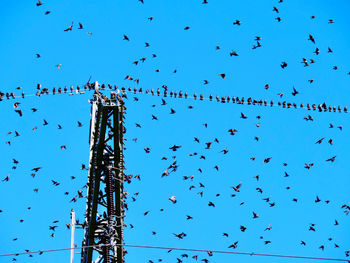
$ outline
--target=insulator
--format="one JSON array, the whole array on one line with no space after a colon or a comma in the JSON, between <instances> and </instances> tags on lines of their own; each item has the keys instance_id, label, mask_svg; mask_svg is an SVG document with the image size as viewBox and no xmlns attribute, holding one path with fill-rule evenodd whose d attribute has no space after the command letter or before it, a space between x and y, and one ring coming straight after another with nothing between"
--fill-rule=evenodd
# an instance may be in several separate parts
<instances>
[{"instance_id":1,"label":"insulator","mask_svg":"<svg viewBox=\"0 0 350 263\"><path fill-rule=\"evenodd\" d=\"M272 107L274 105L272 100L271 99L270 106Z\"/></svg>"},{"instance_id":2,"label":"insulator","mask_svg":"<svg viewBox=\"0 0 350 263\"><path fill-rule=\"evenodd\" d=\"M221 103L225 103L226 102L226 98L224 97L225 96L221 97Z\"/></svg>"},{"instance_id":3,"label":"insulator","mask_svg":"<svg viewBox=\"0 0 350 263\"><path fill-rule=\"evenodd\" d=\"M154 91L155 90L151 89L151 94L154 95Z\"/></svg>"},{"instance_id":4,"label":"insulator","mask_svg":"<svg viewBox=\"0 0 350 263\"><path fill-rule=\"evenodd\" d=\"M200 94L200 100L203 100L203 94Z\"/></svg>"},{"instance_id":5,"label":"insulator","mask_svg":"<svg viewBox=\"0 0 350 263\"><path fill-rule=\"evenodd\" d=\"M210 93L209 100L212 101L213 97Z\"/></svg>"},{"instance_id":6,"label":"insulator","mask_svg":"<svg viewBox=\"0 0 350 263\"><path fill-rule=\"evenodd\" d=\"M264 106L267 106L267 102L268 101L264 100Z\"/></svg>"},{"instance_id":7,"label":"insulator","mask_svg":"<svg viewBox=\"0 0 350 263\"><path fill-rule=\"evenodd\" d=\"M316 105L314 103L312 106L313 111L314 110L316 110Z\"/></svg>"},{"instance_id":8,"label":"insulator","mask_svg":"<svg viewBox=\"0 0 350 263\"><path fill-rule=\"evenodd\" d=\"M193 96L195 100L196 98L197 100L197 96L195 92Z\"/></svg>"},{"instance_id":9,"label":"insulator","mask_svg":"<svg viewBox=\"0 0 350 263\"><path fill-rule=\"evenodd\" d=\"M177 97L182 98L183 94L181 90L179 93L179 96Z\"/></svg>"},{"instance_id":10,"label":"insulator","mask_svg":"<svg viewBox=\"0 0 350 263\"><path fill-rule=\"evenodd\" d=\"M188 95L186 91L184 97L185 95L185 99L187 99Z\"/></svg>"},{"instance_id":11,"label":"insulator","mask_svg":"<svg viewBox=\"0 0 350 263\"><path fill-rule=\"evenodd\" d=\"M344 110L344 112L347 113L347 107L345 105Z\"/></svg>"},{"instance_id":12,"label":"insulator","mask_svg":"<svg viewBox=\"0 0 350 263\"><path fill-rule=\"evenodd\" d=\"M157 92L157 96L160 96L160 91L158 87Z\"/></svg>"}]
</instances>

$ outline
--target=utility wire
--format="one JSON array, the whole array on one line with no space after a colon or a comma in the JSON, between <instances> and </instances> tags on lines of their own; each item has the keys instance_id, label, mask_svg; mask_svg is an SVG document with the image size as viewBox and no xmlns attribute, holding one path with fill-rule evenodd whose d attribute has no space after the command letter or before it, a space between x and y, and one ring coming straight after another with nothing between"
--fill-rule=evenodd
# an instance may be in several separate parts
<instances>
[{"instance_id":1,"label":"utility wire","mask_svg":"<svg viewBox=\"0 0 350 263\"><path fill-rule=\"evenodd\" d=\"M213 253L224 254L240 255L259 256L264 256L273 257L301 259L314 260L339 261L344 262L350 262L350 260L346 259L334 258L319 257L303 256L292 255L274 254L248 252L223 251L221 250L208 250L202 249L186 248L168 247L158 246L138 245L126 244L122 245L117 243L116 246L132 247L137 248L153 249L157 249L168 250L168 252L175 250L183 251L202 252L213 254ZM99 247L110 246L110 244L99 244L101 245L81 246L82 247L66 248L54 249L34 251L22 252L16 253L0 254L0 257L9 256L15 256L29 254L49 252L66 251L64 250L78 249L92 247Z\"/></svg>"},{"instance_id":2,"label":"utility wire","mask_svg":"<svg viewBox=\"0 0 350 263\"><path fill-rule=\"evenodd\" d=\"M99 90L104 91L115 91L124 95L127 93L139 94L165 97L197 100L214 101L224 103L232 103L259 106L263 106L276 107L302 109L323 112L342 112L347 113L348 111L347 107L335 106L331 106L324 103L318 105L309 103L305 104L300 104L284 101L278 101L278 102L263 100L262 99L258 100L251 98L223 96L209 96L205 98L203 94L197 95L194 93L191 97L185 92L179 91L179 92L166 89L161 93L158 88L155 92L153 89L144 91L141 88L137 90L136 88L127 88L122 87L120 90L117 86L108 85L108 89L104 84L101 84ZM72 85L70 89L64 88L64 90L60 89L51 93L48 89L38 90L36 94L24 94L16 96L14 93L6 93L6 99L25 98L26 97L50 95L62 94L75 95L81 95L88 91L95 90L92 86L94 84L84 85L82 89L78 87L75 90ZM2 99L3 101L5 98L3 94Z\"/></svg>"}]
</instances>

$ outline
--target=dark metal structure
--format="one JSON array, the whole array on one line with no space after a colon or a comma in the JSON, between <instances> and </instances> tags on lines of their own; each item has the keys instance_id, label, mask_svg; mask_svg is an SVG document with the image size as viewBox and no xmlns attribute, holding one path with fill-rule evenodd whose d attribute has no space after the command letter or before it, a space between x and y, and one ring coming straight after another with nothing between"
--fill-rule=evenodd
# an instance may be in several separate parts
<instances>
[{"instance_id":1,"label":"dark metal structure","mask_svg":"<svg viewBox=\"0 0 350 263\"><path fill-rule=\"evenodd\" d=\"M117 94L112 92L109 98L101 93L96 89L95 93L91 101L92 102L89 144L90 142L90 151L89 170L87 188L87 204L85 217L86 219L83 226L85 231L81 254L81 263L124 263L123 236L123 224L124 215L123 192L124 169L123 150L123 134L125 130L123 123L125 108L122 97Z\"/></svg>"}]
</instances>

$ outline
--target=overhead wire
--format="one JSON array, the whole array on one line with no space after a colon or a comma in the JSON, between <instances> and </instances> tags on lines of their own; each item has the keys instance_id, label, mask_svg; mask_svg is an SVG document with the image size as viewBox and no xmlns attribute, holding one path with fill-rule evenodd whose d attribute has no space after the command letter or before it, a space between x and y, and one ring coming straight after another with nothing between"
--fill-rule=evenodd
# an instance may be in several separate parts
<instances>
[{"instance_id":1,"label":"overhead wire","mask_svg":"<svg viewBox=\"0 0 350 263\"><path fill-rule=\"evenodd\" d=\"M113 86L109 84L100 84L98 90L104 91L113 91L120 93L126 97L127 93L148 95L155 96L175 98L188 99L203 101L214 101L224 103L232 103L244 105L279 107L291 109L300 109L311 110L321 112L332 112L347 113L348 109L347 106L331 106L324 103L320 104L302 103L299 104L285 101L274 102L273 100L267 101L268 100L241 97L229 96L220 96L216 95L215 98L213 95L205 96L203 94L197 95L195 92L192 96L187 94L187 92L169 90L165 86L162 93L158 88L156 91L152 89L143 91L142 88L137 89L136 87L132 88L128 88L122 87L121 89L116 85ZM4 96L8 99L12 99L29 97L38 96L62 94L75 95L81 95L88 91L95 91L94 84L85 84L82 89L78 85L75 89L71 85L69 90L66 86L62 91L62 87L57 90L54 87L51 93L48 88L40 89L34 94L28 94L16 95L13 93L0 93L0 101L5 99Z\"/></svg>"},{"instance_id":2,"label":"overhead wire","mask_svg":"<svg viewBox=\"0 0 350 263\"><path fill-rule=\"evenodd\" d=\"M210 254L225 254L238 255L261 256L275 257L286 258L303 259L312 260L338 261L350 263L350 259L332 258L323 257L301 256L294 255L274 254L263 253L247 252L226 251L220 250L199 249L189 248L168 247L158 246L141 245L125 244L116 244L116 246L120 246L136 248L157 249L168 250L169 253L173 250L181 251L202 252ZM14 253L0 254L0 257L12 256L16 256L30 254L37 254L37 253L41 254L50 252L54 252L79 249L91 247L99 247L110 246L110 244L98 244L94 245L69 248L63 248L42 250L21 252Z\"/></svg>"}]
</instances>

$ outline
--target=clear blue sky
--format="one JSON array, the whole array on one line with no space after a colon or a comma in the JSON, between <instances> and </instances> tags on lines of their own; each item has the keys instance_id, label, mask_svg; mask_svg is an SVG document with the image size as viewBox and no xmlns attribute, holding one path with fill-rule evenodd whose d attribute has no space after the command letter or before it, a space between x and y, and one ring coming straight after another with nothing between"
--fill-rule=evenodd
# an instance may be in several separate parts
<instances>
[{"instance_id":1,"label":"clear blue sky","mask_svg":"<svg viewBox=\"0 0 350 263\"><path fill-rule=\"evenodd\" d=\"M227 247L238 240L236 251L341 258L345 258L345 251L350 249L350 230L349 217L340 206L349 204L349 114L323 113L197 101L166 98L167 105L161 106L161 98L148 96L129 94L126 103L126 174L141 175L141 180L124 186L129 194L125 233L125 244L198 248L213 250L232 250ZM209 4L202 4L202 0L143 0L105 1L78 0L44 1L38 8L35 0L4 1L0 13L1 92L35 93L37 82L46 88L82 85L92 76L92 81L146 89L157 89L166 84L172 90L211 94L251 97L279 101L278 93L284 93L282 100L300 103L326 103L332 105L349 105L350 60L349 1L323 1L247 1L208 0ZM70 222L70 210L74 208L81 223L84 219L85 199L69 202L87 182L87 172L80 170L82 163L88 164L89 148L90 94L77 96L62 95L26 98L0 102L1 118L0 124L1 180L9 175L9 182L0 182L0 233L1 253L70 247L70 233L65 224ZM126 262L155 262L161 258L165 262L176 262L185 252L174 252L128 248ZM213 262L282 263L307 262L303 260L214 254L212 258L202 253L188 253L190 257L196 254ZM68 262L70 252L57 252L40 255L16 257L17 262ZM178 171L165 178L160 178L163 171L171 164L173 155L177 155ZM23 118L14 112L13 102L20 102ZM81 245L83 230L76 230L76 244ZM261 47L252 50L256 36L261 37ZM127 74L140 80L139 84L124 79ZM180 241L172 234L184 232L188 235ZM58 219L54 239L49 228ZM33 179L31 169L35 167L43 167ZM242 183L239 194L229 187ZM182 146L177 152L168 149L174 144ZM276 204L272 207L262 199L268 197ZM231 128L239 130L233 137L226 131ZM315 163L310 170L304 169L305 163ZM205 142L213 142L211 150L205 149ZM177 204L173 204L167 199L176 195ZM2 257L0 262L10 262L13 257ZM302 120L309 114L313 117L314 122ZM308 231L311 223L315 224L316 232ZM63 32L73 22L73 31ZM273 157L269 163L262 164L266 157ZM334 163L324 160L336 155ZM292 97L293 86L300 93ZM260 218L252 219L252 212L258 213ZM315 38L315 45L308 39L310 34ZM14 158L20 163L12 170ZM284 60L288 65L284 70L280 66ZM193 180L183 180L183 176L193 176ZM152 148L148 155L143 151L146 147ZM83 23L84 29L78 30L78 22ZM58 181L60 185L55 187L50 180ZM241 111L249 118L240 119ZM242 25L232 25L237 18ZM303 58L308 61L309 66L304 67ZM158 117L158 122L151 119L152 114ZM245 232L240 231L241 224L247 228ZM83 122L83 127L77 127L77 121ZM320 50L319 56L314 53L316 47ZM314 203L317 195L322 202ZM75 262L79 262L80 255L76 254ZM239 56L229 56L235 50ZM226 74L225 80L220 77L221 72ZM32 107L39 109L34 113L30 111ZM177 112L169 115L171 107ZM135 122L141 124L142 128L136 128ZM324 137L322 144L314 143ZM226 148L229 152L224 155L221 151ZM193 220L186 220L186 215L192 216ZM195 260L183 258L185 263ZM216 208L207 206L212 201ZM272 230L264 231L269 224ZM299 245L302 239L307 246ZM123 40L125 34L131 41ZM272 10L275 5L280 13ZM327 53L329 46L334 53ZM21 135L15 138L15 130ZM44 118L49 125L43 126ZM258 194L257 187L264 190ZM196 136L201 143L194 142Z\"/></svg>"}]
</instances>

